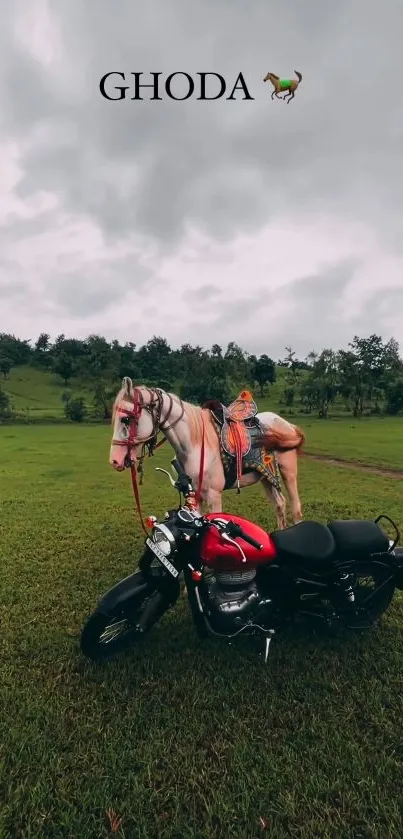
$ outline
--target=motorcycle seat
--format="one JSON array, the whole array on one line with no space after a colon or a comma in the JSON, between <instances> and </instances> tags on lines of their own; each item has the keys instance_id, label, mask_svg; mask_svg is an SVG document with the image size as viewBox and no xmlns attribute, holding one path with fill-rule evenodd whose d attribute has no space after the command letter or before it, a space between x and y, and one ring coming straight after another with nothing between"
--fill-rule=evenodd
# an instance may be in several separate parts
<instances>
[{"instance_id":1,"label":"motorcycle seat","mask_svg":"<svg viewBox=\"0 0 403 839\"><path fill-rule=\"evenodd\" d=\"M274 531L270 535L282 560L288 562L302 563L310 567L318 565L322 567L326 565L331 565L336 553L336 544L335 539L329 528L325 525L315 521L306 520L283 530Z\"/></svg>"},{"instance_id":2,"label":"motorcycle seat","mask_svg":"<svg viewBox=\"0 0 403 839\"><path fill-rule=\"evenodd\" d=\"M381 529L374 521L362 520L333 520L328 523L328 527L333 536L337 546L337 551L342 553L367 556L371 554L387 552L389 547L389 539Z\"/></svg>"}]
</instances>

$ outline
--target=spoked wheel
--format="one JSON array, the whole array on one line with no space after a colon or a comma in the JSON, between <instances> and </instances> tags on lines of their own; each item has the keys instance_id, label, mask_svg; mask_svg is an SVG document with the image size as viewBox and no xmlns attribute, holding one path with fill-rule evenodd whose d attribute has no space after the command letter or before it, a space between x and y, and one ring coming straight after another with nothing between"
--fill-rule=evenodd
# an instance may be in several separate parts
<instances>
[{"instance_id":1,"label":"spoked wheel","mask_svg":"<svg viewBox=\"0 0 403 839\"><path fill-rule=\"evenodd\" d=\"M350 617L348 613L344 616L347 627L351 629L363 629L368 628L379 619L388 608L393 598L395 591L395 585L389 568L382 563L370 562L355 563L351 579L351 583L355 597L355 607Z\"/></svg>"},{"instance_id":2,"label":"spoked wheel","mask_svg":"<svg viewBox=\"0 0 403 839\"><path fill-rule=\"evenodd\" d=\"M81 634L80 645L82 653L88 658L94 661L102 661L129 648L132 644L137 643L158 619L166 608L161 610L160 596L158 592L142 592L137 600L131 604L130 612L121 610L114 614L105 614L96 610L88 619ZM151 610L143 631L139 631L138 626L139 620L146 610ZM154 600L155 608L152 608Z\"/></svg>"}]
</instances>

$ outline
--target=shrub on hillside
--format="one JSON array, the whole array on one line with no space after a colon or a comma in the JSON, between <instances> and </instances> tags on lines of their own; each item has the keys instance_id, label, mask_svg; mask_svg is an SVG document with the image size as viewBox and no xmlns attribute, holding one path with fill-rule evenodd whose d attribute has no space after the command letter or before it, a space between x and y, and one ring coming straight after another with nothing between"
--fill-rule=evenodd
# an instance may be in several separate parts
<instances>
[{"instance_id":1,"label":"shrub on hillside","mask_svg":"<svg viewBox=\"0 0 403 839\"><path fill-rule=\"evenodd\" d=\"M75 397L73 396L65 402L64 410L66 418L73 422L83 422L87 416L87 412L84 400L82 397Z\"/></svg>"},{"instance_id":2,"label":"shrub on hillside","mask_svg":"<svg viewBox=\"0 0 403 839\"><path fill-rule=\"evenodd\" d=\"M8 395L0 387L0 419L8 419L12 417L12 413L10 399Z\"/></svg>"}]
</instances>

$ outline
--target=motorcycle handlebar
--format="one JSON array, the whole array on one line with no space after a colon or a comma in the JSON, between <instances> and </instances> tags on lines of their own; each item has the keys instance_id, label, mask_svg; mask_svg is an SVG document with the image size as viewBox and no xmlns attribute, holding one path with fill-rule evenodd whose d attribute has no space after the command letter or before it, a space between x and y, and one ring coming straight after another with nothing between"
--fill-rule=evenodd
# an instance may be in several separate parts
<instances>
[{"instance_id":1,"label":"motorcycle handlebar","mask_svg":"<svg viewBox=\"0 0 403 839\"><path fill-rule=\"evenodd\" d=\"M220 529L229 536L235 538L241 538L259 551L263 549L263 545L243 531L243 530L239 525L232 521L228 521L224 526L220 522L221 526ZM210 523L215 524L214 520Z\"/></svg>"},{"instance_id":2,"label":"motorcycle handlebar","mask_svg":"<svg viewBox=\"0 0 403 839\"><path fill-rule=\"evenodd\" d=\"M233 522L229 522L229 526L228 529L229 535L242 538L246 542L258 550L263 550L263 545L243 531L243 530L240 526Z\"/></svg>"}]
</instances>

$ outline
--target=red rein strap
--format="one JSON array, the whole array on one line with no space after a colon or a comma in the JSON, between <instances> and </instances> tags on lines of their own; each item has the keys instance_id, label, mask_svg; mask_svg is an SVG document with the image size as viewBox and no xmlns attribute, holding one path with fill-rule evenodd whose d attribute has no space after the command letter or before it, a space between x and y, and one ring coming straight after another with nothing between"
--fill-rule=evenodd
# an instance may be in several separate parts
<instances>
[{"instance_id":1,"label":"red rein strap","mask_svg":"<svg viewBox=\"0 0 403 839\"><path fill-rule=\"evenodd\" d=\"M200 466L198 482L198 489L195 498L197 505L200 503L202 495L202 485L204 472L205 452L205 426L204 421L202 416L202 440L201 449Z\"/></svg>"},{"instance_id":2,"label":"red rein strap","mask_svg":"<svg viewBox=\"0 0 403 839\"><path fill-rule=\"evenodd\" d=\"M132 463L130 469L131 467L131 476L133 489L137 510L139 517L142 529L146 536L148 537L149 533L146 528L143 517L140 500L137 478L137 472L135 463Z\"/></svg>"},{"instance_id":3,"label":"red rein strap","mask_svg":"<svg viewBox=\"0 0 403 839\"><path fill-rule=\"evenodd\" d=\"M135 389L132 420L130 428L130 432L128 442L128 456L131 461L131 452L132 448L135 444L135 442L139 420L142 408L140 401L139 394ZM142 512L138 485L136 463L132 461L130 466L133 491L136 505L142 529L146 536L150 536L145 526Z\"/></svg>"}]
</instances>

